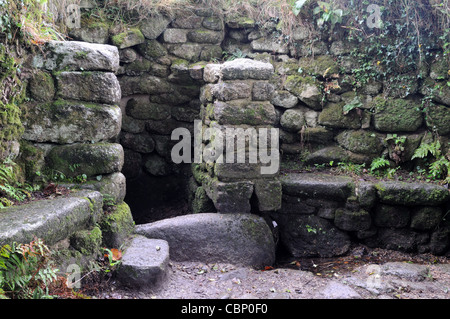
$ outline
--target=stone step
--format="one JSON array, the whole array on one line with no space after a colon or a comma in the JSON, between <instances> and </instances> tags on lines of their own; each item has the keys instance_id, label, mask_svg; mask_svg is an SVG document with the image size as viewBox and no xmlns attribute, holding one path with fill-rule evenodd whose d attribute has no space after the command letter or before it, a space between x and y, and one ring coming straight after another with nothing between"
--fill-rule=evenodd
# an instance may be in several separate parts
<instances>
[{"instance_id":1,"label":"stone step","mask_svg":"<svg viewBox=\"0 0 450 319\"><path fill-rule=\"evenodd\" d=\"M159 239L151 239L138 235L131 239L128 246L123 253L120 266L116 272L117 278L122 285L133 289L148 290L159 288L164 282L167 277L167 273L169 258L169 246L167 241Z\"/></svg>"},{"instance_id":2,"label":"stone step","mask_svg":"<svg viewBox=\"0 0 450 319\"><path fill-rule=\"evenodd\" d=\"M13 242L22 243L27 243L33 240L35 237L43 239L46 244L51 245L69 237L77 231L88 228L94 225L97 221L102 212L103 198L101 192L86 190L74 191L69 195L49 200L41 200L22 205L9 207L2 210L0 216L0 245L9 244Z\"/></svg>"}]
</instances>

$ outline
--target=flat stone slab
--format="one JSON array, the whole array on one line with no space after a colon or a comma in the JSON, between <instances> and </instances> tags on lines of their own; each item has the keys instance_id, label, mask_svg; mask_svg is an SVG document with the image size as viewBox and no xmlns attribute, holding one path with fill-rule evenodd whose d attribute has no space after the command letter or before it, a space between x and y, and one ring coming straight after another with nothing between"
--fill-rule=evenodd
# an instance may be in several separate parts
<instances>
[{"instance_id":1,"label":"flat stone slab","mask_svg":"<svg viewBox=\"0 0 450 319\"><path fill-rule=\"evenodd\" d=\"M362 299L361 295L358 293L351 287L342 283L334 281L330 281L324 288L319 290L315 295L315 298L324 299Z\"/></svg>"},{"instance_id":2,"label":"flat stone slab","mask_svg":"<svg viewBox=\"0 0 450 319\"><path fill-rule=\"evenodd\" d=\"M375 185L379 199L383 203L409 206L422 205L440 205L449 199L450 195L449 190L445 187L433 184L421 183L411 183L392 181L387 181L385 182L381 182Z\"/></svg>"},{"instance_id":3,"label":"flat stone slab","mask_svg":"<svg viewBox=\"0 0 450 319\"><path fill-rule=\"evenodd\" d=\"M68 72L61 72L56 75L57 89L57 97L62 99L87 101L96 103L115 104L119 104L121 97L121 88L118 80L115 74L111 72L79 72L72 71Z\"/></svg>"},{"instance_id":4,"label":"flat stone slab","mask_svg":"<svg viewBox=\"0 0 450 319\"><path fill-rule=\"evenodd\" d=\"M137 225L134 232L149 238L156 238L165 240L169 243L171 251L171 258L175 261L196 261L208 263L215 263L222 262L245 266L260 267L272 265L275 260L275 246L271 230L262 217L250 214L233 214L202 213L175 217L147 224Z\"/></svg>"},{"instance_id":5,"label":"flat stone slab","mask_svg":"<svg viewBox=\"0 0 450 319\"><path fill-rule=\"evenodd\" d=\"M389 262L382 265L380 270L380 275L390 275L398 277L402 279L413 281L422 281L428 276L429 272L429 268L427 265L404 263L406 262Z\"/></svg>"},{"instance_id":6,"label":"flat stone slab","mask_svg":"<svg viewBox=\"0 0 450 319\"><path fill-rule=\"evenodd\" d=\"M147 290L145 289L159 288L167 276L167 268L169 260L169 246L167 241L159 239L151 239L141 236L136 236L131 241L122 256L121 263L117 271L117 277L123 286Z\"/></svg>"},{"instance_id":7,"label":"flat stone slab","mask_svg":"<svg viewBox=\"0 0 450 319\"><path fill-rule=\"evenodd\" d=\"M43 55L36 55L33 59L33 67L42 68L49 70L82 71L105 71L116 72L119 67L119 55L118 48L111 45L99 44L76 41L50 41L45 46Z\"/></svg>"},{"instance_id":8,"label":"flat stone slab","mask_svg":"<svg viewBox=\"0 0 450 319\"><path fill-rule=\"evenodd\" d=\"M259 80L268 80L274 72L274 68L272 64L245 58L239 58L232 61L228 61L222 64L206 65L204 72L204 79L208 82L214 82L221 77L224 80L244 80L248 79Z\"/></svg>"},{"instance_id":9,"label":"flat stone slab","mask_svg":"<svg viewBox=\"0 0 450 319\"><path fill-rule=\"evenodd\" d=\"M25 130L23 138L30 141L39 142L49 142L63 144L70 144L76 142L96 142L113 139L120 133L122 122L122 114L120 106L88 103L79 101L68 101L60 100L56 102L40 104L27 104L27 115L24 121Z\"/></svg>"},{"instance_id":10,"label":"flat stone slab","mask_svg":"<svg viewBox=\"0 0 450 319\"><path fill-rule=\"evenodd\" d=\"M70 144L61 146L55 146L49 153L46 159L49 167L63 173L67 177L74 177L85 173L88 177L111 173L120 172L124 163L124 151L122 145L117 143L102 143L89 144L85 143Z\"/></svg>"},{"instance_id":11,"label":"flat stone slab","mask_svg":"<svg viewBox=\"0 0 450 319\"><path fill-rule=\"evenodd\" d=\"M340 201L345 201L351 193L353 186L353 182L351 178L342 176L335 176L323 174L314 174L306 173L300 174L290 174L280 177L282 185L283 193L295 196L302 196L310 198L325 198Z\"/></svg>"},{"instance_id":12,"label":"flat stone slab","mask_svg":"<svg viewBox=\"0 0 450 319\"><path fill-rule=\"evenodd\" d=\"M84 190L71 193L69 196L60 197L50 200L41 200L18 206L13 206L0 210L0 245L9 244L13 242L22 243L30 243L35 237L43 239L47 245L51 245L68 237L79 230L85 229L95 224L102 211L103 198L100 192Z\"/></svg>"}]
</instances>

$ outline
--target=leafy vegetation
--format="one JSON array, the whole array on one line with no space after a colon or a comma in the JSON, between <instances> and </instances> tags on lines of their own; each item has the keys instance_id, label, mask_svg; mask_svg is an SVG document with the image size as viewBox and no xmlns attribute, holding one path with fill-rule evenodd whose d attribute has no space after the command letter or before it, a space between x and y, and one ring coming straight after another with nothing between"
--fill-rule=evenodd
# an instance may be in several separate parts
<instances>
[{"instance_id":1,"label":"leafy vegetation","mask_svg":"<svg viewBox=\"0 0 450 319\"><path fill-rule=\"evenodd\" d=\"M16 170L18 169L17 164L8 158L0 165L0 209L10 206L14 204L14 202L21 202L26 199L31 197L31 193L36 189L34 187L26 183L19 182L19 179L16 174Z\"/></svg>"},{"instance_id":2,"label":"leafy vegetation","mask_svg":"<svg viewBox=\"0 0 450 319\"><path fill-rule=\"evenodd\" d=\"M423 159L427 161L426 165L429 173L428 177L435 180L444 180L445 183L450 183L450 159L448 154L446 155L442 154L440 139L437 137L435 135L433 140L428 142L427 141L423 141L413 154L412 159Z\"/></svg>"},{"instance_id":3,"label":"leafy vegetation","mask_svg":"<svg viewBox=\"0 0 450 319\"><path fill-rule=\"evenodd\" d=\"M40 239L36 239L28 244L20 244L14 243L11 245L5 245L0 248L0 297L20 299L45 299L54 298L49 293L49 287L57 278L57 269L53 267L50 257L51 254L49 249Z\"/></svg>"}]
</instances>

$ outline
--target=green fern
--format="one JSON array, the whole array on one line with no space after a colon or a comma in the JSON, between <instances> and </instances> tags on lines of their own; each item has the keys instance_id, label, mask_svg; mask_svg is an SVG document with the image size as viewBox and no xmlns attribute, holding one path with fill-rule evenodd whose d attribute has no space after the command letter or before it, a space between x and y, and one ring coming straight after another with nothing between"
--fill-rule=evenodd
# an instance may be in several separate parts
<instances>
[{"instance_id":1,"label":"green fern","mask_svg":"<svg viewBox=\"0 0 450 319\"><path fill-rule=\"evenodd\" d=\"M20 202L24 200L28 197L30 197L30 193L21 186L23 186L21 183L17 182L17 178L15 172L15 168L16 164L10 159L6 159L0 166L0 209L13 205L13 201Z\"/></svg>"},{"instance_id":2,"label":"green fern","mask_svg":"<svg viewBox=\"0 0 450 319\"><path fill-rule=\"evenodd\" d=\"M57 279L57 273L58 269L53 268L49 258L51 252L41 239L37 239L28 244L19 244L13 243L12 246L6 245L0 248L0 295L13 298L34 299L51 298L48 287L51 283Z\"/></svg>"},{"instance_id":3,"label":"green fern","mask_svg":"<svg viewBox=\"0 0 450 319\"><path fill-rule=\"evenodd\" d=\"M430 176L434 178L435 179L443 179L448 178L450 171L450 161L445 158L444 156L440 156L440 158L433 162L429 165L429 170Z\"/></svg>"},{"instance_id":4,"label":"green fern","mask_svg":"<svg viewBox=\"0 0 450 319\"><path fill-rule=\"evenodd\" d=\"M440 152L441 145L439 139L437 139L433 142L429 143L421 143L420 145L415 151L411 159L420 158L425 158L430 154L434 156L434 157L438 157L439 156L441 151Z\"/></svg>"},{"instance_id":5,"label":"green fern","mask_svg":"<svg viewBox=\"0 0 450 319\"><path fill-rule=\"evenodd\" d=\"M389 160L388 160L383 157L379 157L374 159L371 164L370 171L373 172L379 171L380 169L384 169L390 166L390 164Z\"/></svg>"}]
</instances>

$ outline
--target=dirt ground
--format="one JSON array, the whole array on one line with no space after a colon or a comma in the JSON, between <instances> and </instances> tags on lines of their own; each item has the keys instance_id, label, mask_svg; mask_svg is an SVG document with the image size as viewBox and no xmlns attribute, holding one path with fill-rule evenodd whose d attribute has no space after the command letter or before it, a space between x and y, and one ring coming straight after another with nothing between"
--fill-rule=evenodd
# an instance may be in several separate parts
<instances>
[{"instance_id":1,"label":"dirt ground","mask_svg":"<svg viewBox=\"0 0 450 319\"><path fill-rule=\"evenodd\" d=\"M370 249L364 246L356 246L348 256L333 258L282 259L276 266L263 269L255 269L227 264L207 264L196 262L170 262L167 281L160 289L153 291L132 291L119 287L113 278L94 293L94 298L105 299L450 299L450 258L429 255L415 255L380 249Z\"/></svg>"}]
</instances>

